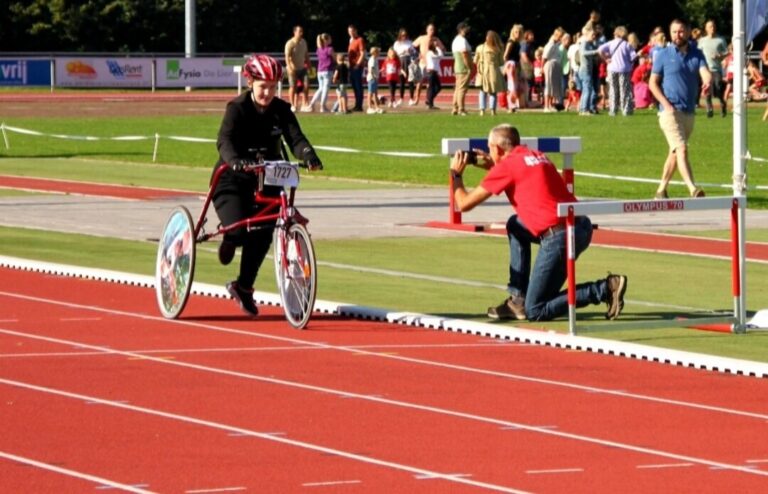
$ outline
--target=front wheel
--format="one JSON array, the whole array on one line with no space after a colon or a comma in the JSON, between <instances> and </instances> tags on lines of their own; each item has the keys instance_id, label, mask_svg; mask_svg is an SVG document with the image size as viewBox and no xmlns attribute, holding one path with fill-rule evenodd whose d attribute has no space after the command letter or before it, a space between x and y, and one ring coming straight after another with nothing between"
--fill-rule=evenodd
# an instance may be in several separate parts
<instances>
[{"instance_id":1,"label":"front wheel","mask_svg":"<svg viewBox=\"0 0 768 494\"><path fill-rule=\"evenodd\" d=\"M278 288L286 318L293 328L305 329L314 307L317 285L317 276L315 252L310 236L305 226L300 224L292 224L288 229L279 227L275 229L274 248L274 258Z\"/></svg>"},{"instance_id":2,"label":"front wheel","mask_svg":"<svg viewBox=\"0 0 768 494\"><path fill-rule=\"evenodd\" d=\"M155 289L158 306L163 316L170 319L176 318L182 311L188 299L192 285L195 263L196 250L192 218L188 210L182 206L178 206L171 213L164 227L158 246L156 261Z\"/></svg>"}]
</instances>

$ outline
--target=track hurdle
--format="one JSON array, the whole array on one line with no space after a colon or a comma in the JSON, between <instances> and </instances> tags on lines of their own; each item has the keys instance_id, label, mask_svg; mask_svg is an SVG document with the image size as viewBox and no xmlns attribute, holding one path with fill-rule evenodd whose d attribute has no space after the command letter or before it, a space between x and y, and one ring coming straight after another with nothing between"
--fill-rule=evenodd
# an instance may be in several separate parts
<instances>
[{"instance_id":1,"label":"track hurdle","mask_svg":"<svg viewBox=\"0 0 768 494\"><path fill-rule=\"evenodd\" d=\"M570 192L574 194L574 170L573 163L574 155L582 150L581 137L521 137L521 144L531 149L547 153L559 153L563 155L563 164L561 173ZM484 225L462 224L462 212L457 210L452 192L453 188L453 179L449 172L449 222L432 221L427 224L431 226L468 231L480 231L484 229ZM473 149L478 149L488 152L487 136L483 138L442 138L441 143L441 154L452 157L457 150L467 151Z\"/></svg>"},{"instance_id":2,"label":"track hurdle","mask_svg":"<svg viewBox=\"0 0 768 494\"><path fill-rule=\"evenodd\" d=\"M711 317L673 321L668 320L619 323L614 322L609 326L614 329L628 329L653 328L677 326L691 326L716 323L730 323L732 332L743 332L746 327L745 295L742 289L742 274L741 264L744 253L743 246L739 240L738 230L743 215L738 213L746 209L746 198L742 196L688 199L617 201L606 201L563 203L558 205L557 213L559 218L566 218L567 284L569 312L569 331L571 335L576 335L576 307L575 303L576 275L575 236L575 217L580 216L594 216L608 214L643 214L701 210L730 210L731 220L732 288L734 308L733 316L723 317ZM586 326L581 330L598 328ZM598 327L604 329L608 326L602 325Z\"/></svg>"}]
</instances>

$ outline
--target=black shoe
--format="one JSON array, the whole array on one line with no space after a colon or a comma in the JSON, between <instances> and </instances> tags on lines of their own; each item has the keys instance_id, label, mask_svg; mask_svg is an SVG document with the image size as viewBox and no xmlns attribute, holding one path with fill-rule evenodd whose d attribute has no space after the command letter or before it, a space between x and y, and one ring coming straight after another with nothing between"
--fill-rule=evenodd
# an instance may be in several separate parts
<instances>
[{"instance_id":1,"label":"black shoe","mask_svg":"<svg viewBox=\"0 0 768 494\"><path fill-rule=\"evenodd\" d=\"M218 251L218 256L219 260L222 265L226 265L230 264L234 257L236 249L236 245L232 242L225 240L223 240L220 245Z\"/></svg>"},{"instance_id":2,"label":"black shoe","mask_svg":"<svg viewBox=\"0 0 768 494\"><path fill-rule=\"evenodd\" d=\"M231 282L227 283L226 288L235 301L238 303L242 311L246 314L253 317L258 316L258 309L253 299L253 290L242 289L235 280Z\"/></svg>"},{"instance_id":3,"label":"black shoe","mask_svg":"<svg viewBox=\"0 0 768 494\"><path fill-rule=\"evenodd\" d=\"M707 118L712 118L714 114L714 112L712 108L708 108L706 112Z\"/></svg>"},{"instance_id":4,"label":"black shoe","mask_svg":"<svg viewBox=\"0 0 768 494\"><path fill-rule=\"evenodd\" d=\"M721 115L724 119L727 115L727 111L725 107L724 106L721 110Z\"/></svg>"},{"instance_id":5,"label":"black shoe","mask_svg":"<svg viewBox=\"0 0 768 494\"><path fill-rule=\"evenodd\" d=\"M613 320L618 318L624 307L624 297L627 287L627 277L623 275L616 275L610 274L606 279L606 288L607 294L606 299L607 311L605 315L606 319Z\"/></svg>"}]
</instances>

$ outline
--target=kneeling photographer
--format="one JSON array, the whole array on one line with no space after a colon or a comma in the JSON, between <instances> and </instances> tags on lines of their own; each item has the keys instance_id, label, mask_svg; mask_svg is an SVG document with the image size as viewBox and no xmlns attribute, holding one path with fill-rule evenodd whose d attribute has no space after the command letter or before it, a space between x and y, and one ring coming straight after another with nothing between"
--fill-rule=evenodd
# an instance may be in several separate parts
<instances>
[{"instance_id":1,"label":"kneeling photographer","mask_svg":"<svg viewBox=\"0 0 768 494\"><path fill-rule=\"evenodd\" d=\"M492 128L488 138L489 153L481 150L457 151L452 158L451 169L455 204L463 212L469 211L492 196L504 192L515 212L508 220L506 227L510 248L508 296L499 306L487 308L489 318L546 321L568 314L567 291L562 290L566 277L566 231L564 219L557 217L557 203L576 202L556 168L546 155L520 144L520 136L517 129L506 123ZM617 319L623 309L627 280L627 276L610 274L605 279L576 285L576 307L605 302L607 306L606 319ZM577 257L589 246L592 235L592 224L587 216L577 217L575 228L575 253ZM468 164L474 164L489 171L479 185L470 191L466 190L463 180L463 173ZM531 271L531 244L539 244L539 251Z\"/></svg>"}]
</instances>

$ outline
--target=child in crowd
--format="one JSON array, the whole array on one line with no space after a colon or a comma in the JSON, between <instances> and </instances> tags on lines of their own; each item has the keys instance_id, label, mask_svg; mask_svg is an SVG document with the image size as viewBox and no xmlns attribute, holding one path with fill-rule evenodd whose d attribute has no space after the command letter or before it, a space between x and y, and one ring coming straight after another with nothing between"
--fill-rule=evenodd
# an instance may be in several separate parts
<instances>
[{"instance_id":1,"label":"child in crowd","mask_svg":"<svg viewBox=\"0 0 768 494\"><path fill-rule=\"evenodd\" d=\"M642 54L639 58L637 67L633 70L631 78L635 103L635 108L642 109L652 107L654 103L654 99L650 91L648 83L652 66L650 57Z\"/></svg>"},{"instance_id":2,"label":"child in crowd","mask_svg":"<svg viewBox=\"0 0 768 494\"><path fill-rule=\"evenodd\" d=\"M368 114L383 113L383 110L379 107L378 86L378 82L380 71L379 63L380 47L372 47L370 50L370 54L367 67L368 99Z\"/></svg>"},{"instance_id":3,"label":"child in crowd","mask_svg":"<svg viewBox=\"0 0 768 494\"><path fill-rule=\"evenodd\" d=\"M419 101L421 89L421 83L423 78L423 74L420 66L419 65L418 55L416 55L411 57L411 60L408 66L408 83L414 83L416 87L415 97L409 100L409 106L416 105Z\"/></svg>"},{"instance_id":4,"label":"child in crowd","mask_svg":"<svg viewBox=\"0 0 768 494\"><path fill-rule=\"evenodd\" d=\"M387 106L391 108L399 105L395 104L396 98L396 90L400 79L401 65L399 57L393 48L390 48L387 53L387 58L385 59L384 66L385 81L387 82L389 87L390 99Z\"/></svg>"},{"instance_id":5,"label":"child in crowd","mask_svg":"<svg viewBox=\"0 0 768 494\"><path fill-rule=\"evenodd\" d=\"M581 96L581 92L577 88L576 81L571 77L568 82L568 86L566 92L566 100L564 108L565 111L569 111L571 107L578 111Z\"/></svg>"},{"instance_id":6,"label":"child in crowd","mask_svg":"<svg viewBox=\"0 0 768 494\"><path fill-rule=\"evenodd\" d=\"M543 102L544 73L543 47L539 47L534 51L533 72L534 80L533 78L532 98L536 98Z\"/></svg>"},{"instance_id":7,"label":"child in crowd","mask_svg":"<svg viewBox=\"0 0 768 494\"><path fill-rule=\"evenodd\" d=\"M334 110L341 114L349 113L347 103L347 87L349 83L349 67L346 60L346 55L342 53L338 53L336 59L336 67L333 76L333 83L337 85L336 93L337 95L337 103L338 107L334 106Z\"/></svg>"},{"instance_id":8,"label":"child in crowd","mask_svg":"<svg viewBox=\"0 0 768 494\"><path fill-rule=\"evenodd\" d=\"M764 92L765 82L765 78L754 61L750 60L747 65L747 71L749 83L748 90L748 96L751 101L764 101L768 97Z\"/></svg>"},{"instance_id":9,"label":"child in crowd","mask_svg":"<svg viewBox=\"0 0 768 494\"><path fill-rule=\"evenodd\" d=\"M517 66L514 60L507 60L504 65L504 73L506 81L506 86L507 92L506 96L507 102L507 112L516 112L519 107L519 103L517 95Z\"/></svg>"},{"instance_id":10,"label":"child in crowd","mask_svg":"<svg viewBox=\"0 0 768 494\"><path fill-rule=\"evenodd\" d=\"M730 42L728 45L728 53L722 62L723 70L725 74L725 82L726 84L724 92L723 99L727 102L732 92L733 86L734 72L733 51L733 47Z\"/></svg>"}]
</instances>

